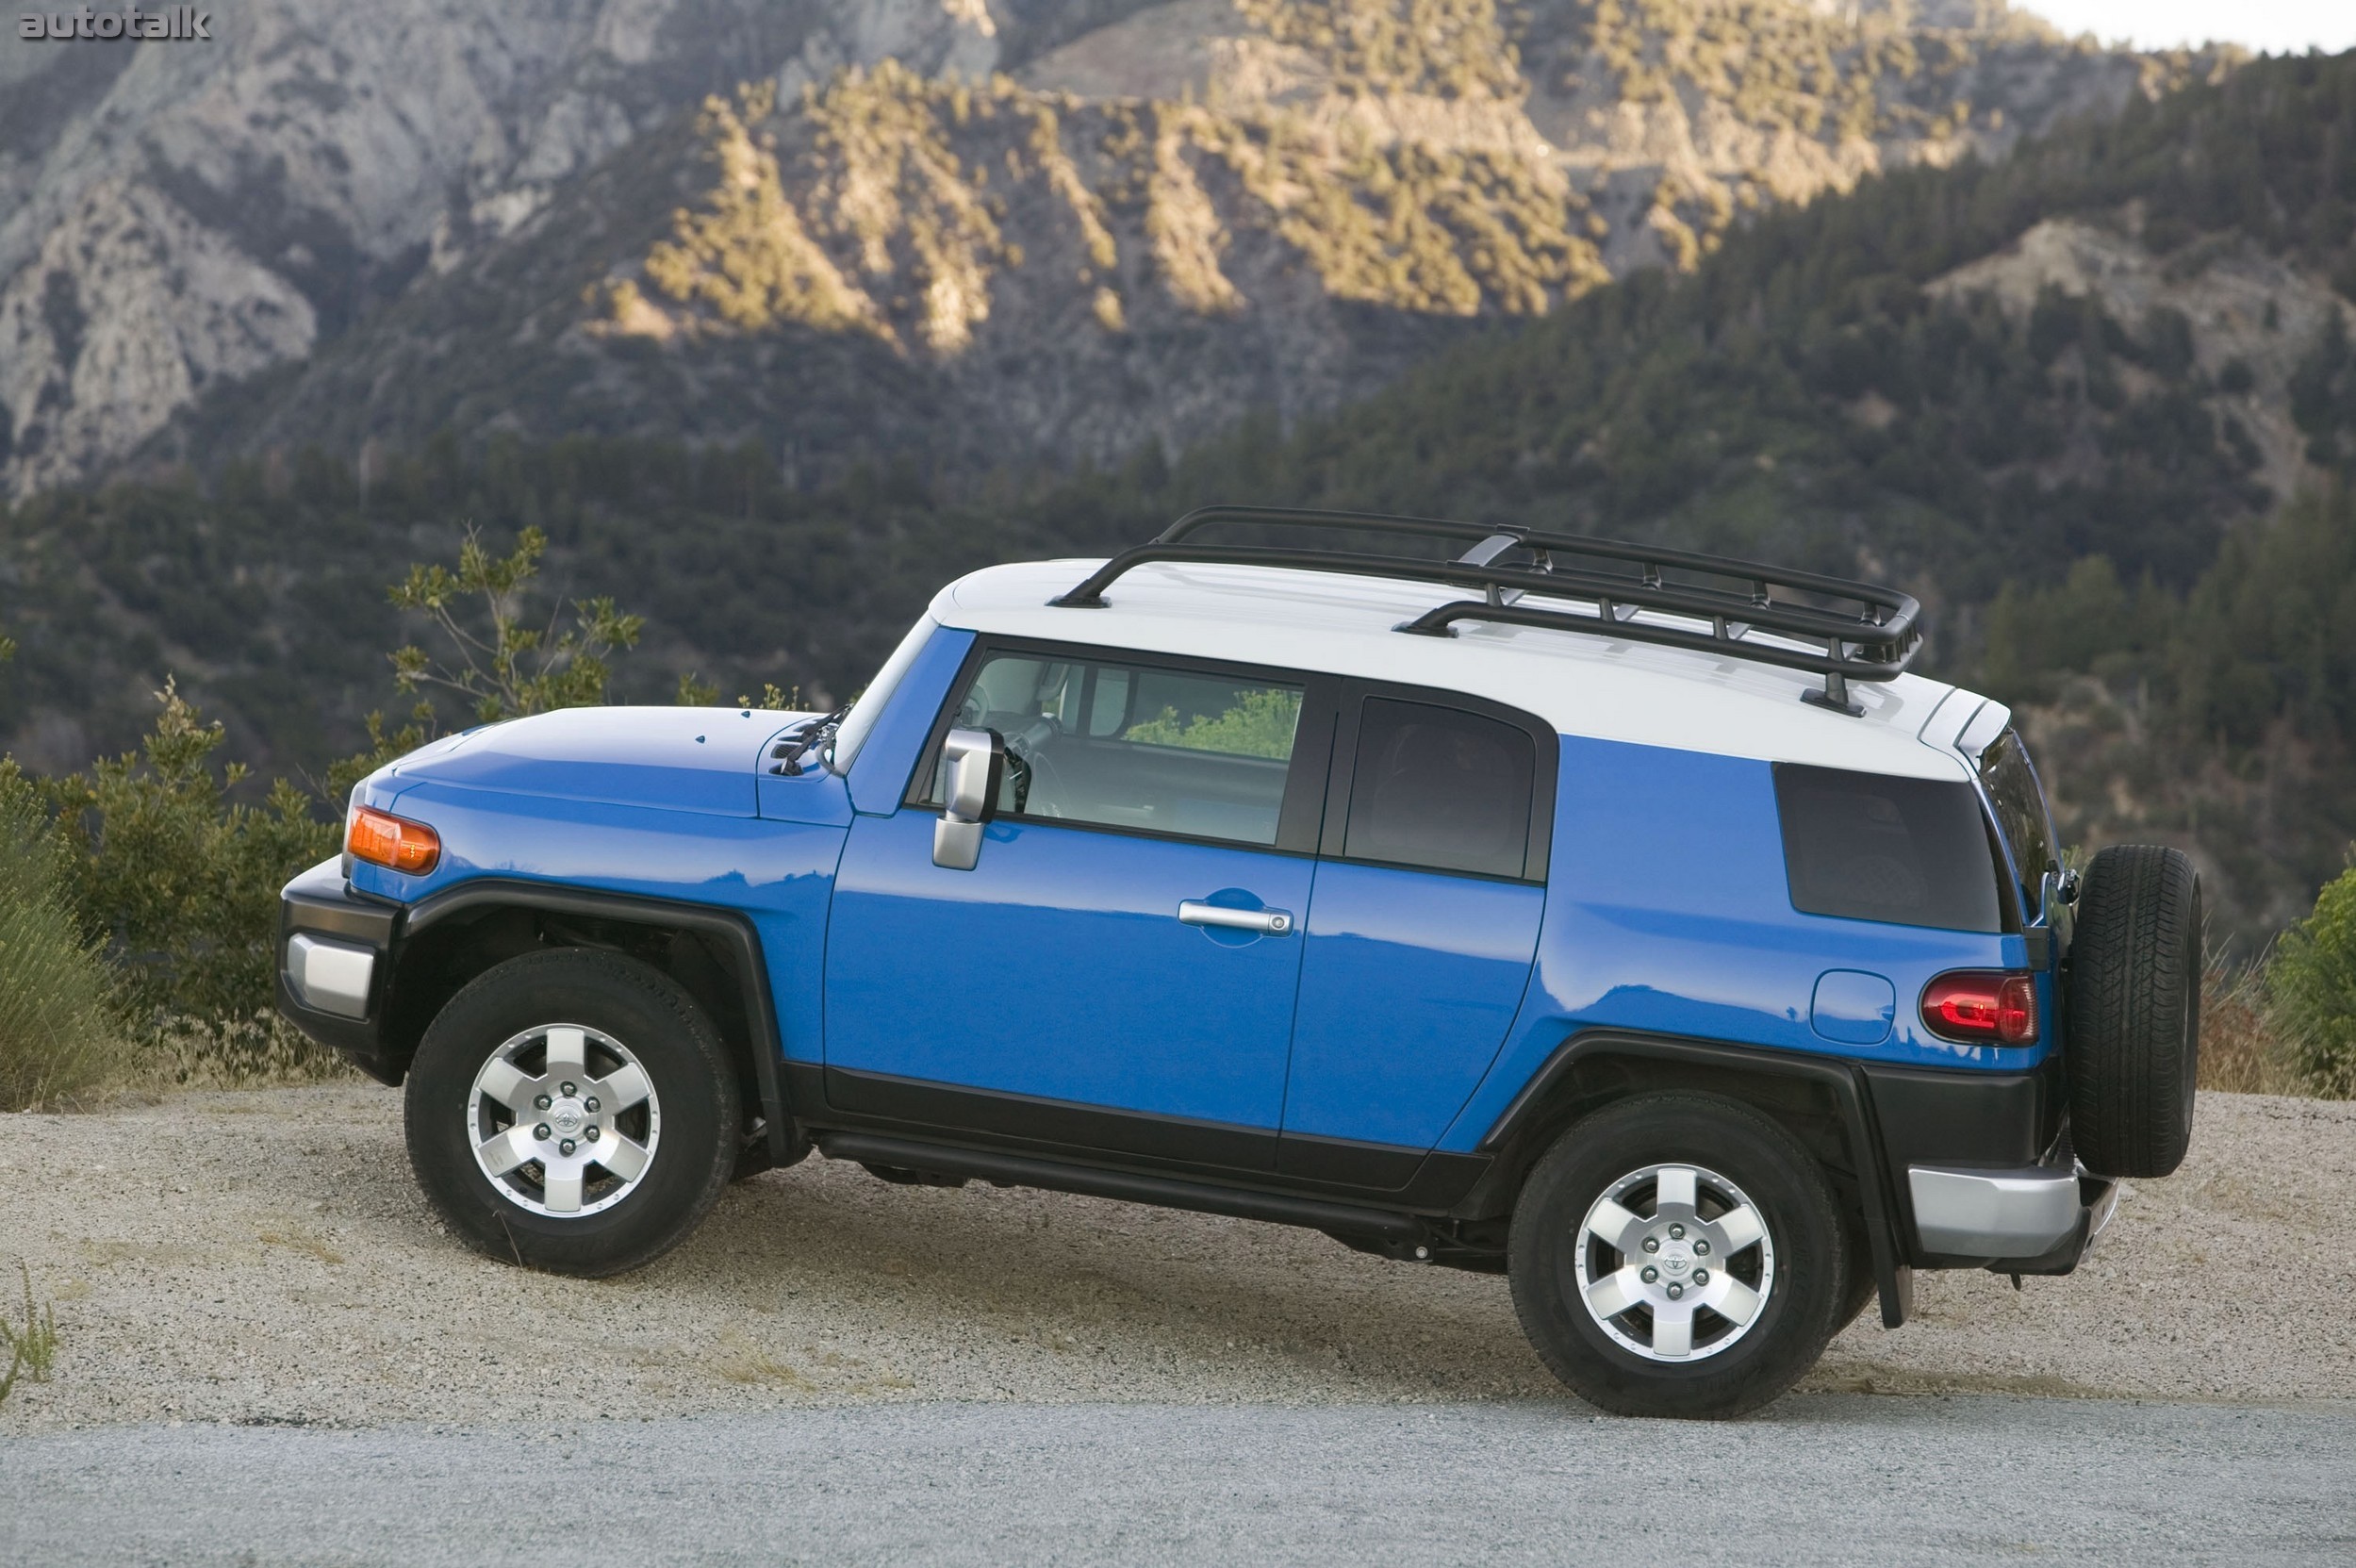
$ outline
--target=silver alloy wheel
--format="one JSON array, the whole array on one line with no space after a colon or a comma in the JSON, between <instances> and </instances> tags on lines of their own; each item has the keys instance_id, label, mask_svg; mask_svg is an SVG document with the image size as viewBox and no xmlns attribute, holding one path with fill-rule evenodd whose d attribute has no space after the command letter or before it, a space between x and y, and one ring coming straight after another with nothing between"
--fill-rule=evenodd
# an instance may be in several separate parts
<instances>
[{"instance_id":1,"label":"silver alloy wheel","mask_svg":"<svg viewBox=\"0 0 2356 1568\"><path fill-rule=\"evenodd\" d=\"M579 1025L551 1023L522 1032L501 1045L475 1077L468 1108L470 1142L482 1173L510 1200L534 1213L557 1217L582 1217L613 1207L634 1190L652 1162L660 1137L660 1106L651 1080L634 1055L622 1044L599 1031Z\"/></svg>"},{"instance_id":2,"label":"silver alloy wheel","mask_svg":"<svg viewBox=\"0 0 2356 1568\"><path fill-rule=\"evenodd\" d=\"M1774 1246L1757 1209L1734 1182L1702 1166L1666 1163L1640 1168L1615 1180L1587 1213L1573 1248L1577 1287L1584 1306L1600 1328L1622 1346L1650 1361L1690 1362L1721 1353L1740 1340L1755 1323L1774 1288Z\"/></svg>"}]
</instances>

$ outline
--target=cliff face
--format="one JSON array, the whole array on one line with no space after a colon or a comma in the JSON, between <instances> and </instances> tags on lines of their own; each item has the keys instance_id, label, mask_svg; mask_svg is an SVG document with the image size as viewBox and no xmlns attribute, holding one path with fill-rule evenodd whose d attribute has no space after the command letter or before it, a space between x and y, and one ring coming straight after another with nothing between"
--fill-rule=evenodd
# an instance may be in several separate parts
<instances>
[{"instance_id":1,"label":"cliff face","mask_svg":"<svg viewBox=\"0 0 2356 1568\"><path fill-rule=\"evenodd\" d=\"M1116 458L1221 429L1253 407L1287 418L1334 404L1491 317L1542 311L1631 266L1693 266L1747 210L1843 189L1877 168L1992 152L2071 111L2099 111L2224 62L2120 55L2068 42L1995 0L1813 5L1802 0L613 0L455 8L431 0L256 0L199 42L0 42L0 479L13 493L95 477L136 452L196 457L317 439L350 452L441 428L595 429L755 440L821 474L856 456L910 454L950 470Z\"/></svg>"},{"instance_id":2,"label":"cliff face","mask_svg":"<svg viewBox=\"0 0 2356 1568\"><path fill-rule=\"evenodd\" d=\"M15 492L92 475L219 384L294 362L531 223L560 188L704 98L795 58L861 62L898 58L919 70L987 70L997 55L991 15L967 0L522 0L488 7L402 0L350 6L320 0L258 0L213 19L213 40L140 43L0 40L0 472ZM1023 6L1000 7L1023 33L1054 40L1052 10L1087 25L1088 5Z\"/></svg>"}]
</instances>

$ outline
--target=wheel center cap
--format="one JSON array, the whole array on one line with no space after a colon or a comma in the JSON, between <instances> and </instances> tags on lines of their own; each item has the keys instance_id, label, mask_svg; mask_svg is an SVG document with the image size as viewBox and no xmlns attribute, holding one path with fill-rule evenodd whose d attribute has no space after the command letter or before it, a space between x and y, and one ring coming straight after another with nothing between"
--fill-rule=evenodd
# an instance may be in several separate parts
<instances>
[{"instance_id":1,"label":"wheel center cap","mask_svg":"<svg viewBox=\"0 0 2356 1568\"><path fill-rule=\"evenodd\" d=\"M1656 1260L1663 1274L1673 1279L1685 1277L1693 1266L1695 1255L1689 1243L1679 1240L1663 1242Z\"/></svg>"},{"instance_id":2,"label":"wheel center cap","mask_svg":"<svg viewBox=\"0 0 2356 1568\"><path fill-rule=\"evenodd\" d=\"M561 1136L575 1136L587 1123L589 1118L581 1101L577 1098L568 1098L555 1100L547 1114L548 1124Z\"/></svg>"}]
</instances>

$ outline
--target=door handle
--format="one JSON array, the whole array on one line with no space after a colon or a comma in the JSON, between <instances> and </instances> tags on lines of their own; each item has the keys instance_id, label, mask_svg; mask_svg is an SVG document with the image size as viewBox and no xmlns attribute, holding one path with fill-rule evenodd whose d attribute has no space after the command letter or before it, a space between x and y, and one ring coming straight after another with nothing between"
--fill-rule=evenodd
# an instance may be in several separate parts
<instances>
[{"instance_id":1,"label":"door handle","mask_svg":"<svg viewBox=\"0 0 2356 1568\"><path fill-rule=\"evenodd\" d=\"M1179 905L1178 917L1183 924L1245 931L1273 935L1287 934L1293 928L1293 920L1290 912L1271 909L1249 910L1213 904L1199 900L1185 900Z\"/></svg>"}]
</instances>

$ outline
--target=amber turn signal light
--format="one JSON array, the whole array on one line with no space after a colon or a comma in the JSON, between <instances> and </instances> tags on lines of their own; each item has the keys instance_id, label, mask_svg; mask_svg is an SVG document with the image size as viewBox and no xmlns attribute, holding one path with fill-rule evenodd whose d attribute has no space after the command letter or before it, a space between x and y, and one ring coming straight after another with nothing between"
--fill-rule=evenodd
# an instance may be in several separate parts
<instances>
[{"instance_id":1,"label":"amber turn signal light","mask_svg":"<svg viewBox=\"0 0 2356 1568\"><path fill-rule=\"evenodd\" d=\"M407 874L420 875L430 872L438 862L440 848L437 833L425 825L404 819L362 805L353 810L348 828L346 849L354 858Z\"/></svg>"},{"instance_id":2,"label":"amber turn signal light","mask_svg":"<svg viewBox=\"0 0 2356 1568\"><path fill-rule=\"evenodd\" d=\"M1955 972L1937 977L1924 989L1919 1012L1925 1027L1936 1036L1960 1042L2018 1046L2035 1044L2038 1037L2038 1006L2033 977L2021 972Z\"/></svg>"}]
</instances>

